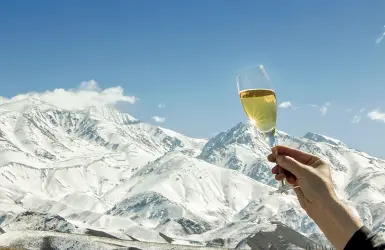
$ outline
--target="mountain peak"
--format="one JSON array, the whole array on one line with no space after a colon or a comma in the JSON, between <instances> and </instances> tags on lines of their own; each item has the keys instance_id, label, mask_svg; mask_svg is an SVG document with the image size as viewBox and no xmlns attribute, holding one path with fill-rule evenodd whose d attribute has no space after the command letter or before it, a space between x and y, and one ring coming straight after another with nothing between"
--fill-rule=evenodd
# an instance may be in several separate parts
<instances>
[{"instance_id":1,"label":"mountain peak","mask_svg":"<svg viewBox=\"0 0 385 250\"><path fill-rule=\"evenodd\" d=\"M85 112L91 116L106 119L110 121L113 121L118 124L130 124L137 123L140 121L139 120L126 113L121 112L115 109L116 108L106 107L100 107L92 106L85 109Z\"/></svg>"},{"instance_id":2,"label":"mountain peak","mask_svg":"<svg viewBox=\"0 0 385 250\"><path fill-rule=\"evenodd\" d=\"M322 142L330 144L336 146L346 146L344 143L336 139L332 138L329 137L324 135L318 134L311 132L309 132L304 135L304 138L317 142Z\"/></svg>"},{"instance_id":3,"label":"mountain peak","mask_svg":"<svg viewBox=\"0 0 385 250\"><path fill-rule=\"evenodd\" d=\"M59 109L59 108L46 102L40 100L32 97L26 97L28 98L24 98L10 101L0 104L0 109L3 110L21 112L23 112L30 109L37 108L42 109L40 110L45 110L54 108L55 109Z\"/></svg>"}]
</instances>

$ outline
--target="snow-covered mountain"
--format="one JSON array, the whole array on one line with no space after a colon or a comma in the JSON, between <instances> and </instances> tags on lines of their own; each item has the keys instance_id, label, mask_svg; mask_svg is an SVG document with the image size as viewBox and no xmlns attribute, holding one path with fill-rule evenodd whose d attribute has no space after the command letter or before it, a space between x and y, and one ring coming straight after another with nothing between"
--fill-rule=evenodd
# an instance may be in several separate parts
<instances>
[{"instance_id":1,"label":"snow-covered mountain","mask_svg":"<svg viewBox=\"0 0 385 250\"><path fill-rule=\"evenodd\" d=\"M269 195L278 185L270 172L271 166L265 160L268 150L263 140L250 125L241 123L209 140L191 138L170 130L142 122L131 116L111 108L90 107L84 110L64 110L38 100L29 98L0 105L0 226L5 232L29 230L52 231L82 234L95 230L121 239L160 242L164 243L169 236L174 244L189 244L226 247L247 246L245 239L252 235L256 238L277 235L282 248L302 248L293 232L301 233L307 242L325 244L326 240L314 223L304 214L294 195ZM278 143L294 147L321 156L331 163L334 181L340 197L359 213L365 224L377 230L385 230L385 161L347 147L343 142L310 132L303 137L294 137L278 131Z\"/></svg>"}]
</instances>

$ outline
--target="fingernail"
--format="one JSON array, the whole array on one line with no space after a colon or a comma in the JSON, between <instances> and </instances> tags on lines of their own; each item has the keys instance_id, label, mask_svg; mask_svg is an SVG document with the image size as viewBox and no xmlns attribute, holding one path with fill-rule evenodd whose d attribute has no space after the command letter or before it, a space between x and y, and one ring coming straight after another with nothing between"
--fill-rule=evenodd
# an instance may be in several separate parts
<instances>
[{"instance_id":1,"label":"fingernail","mask_svg":"<svg viewBox=\"0 0 385 250\"><path fill-rule=\"evenodd\" d=\"M270 161L274 161L274 163L276 159L274 158L276 158L275 155L271 154L267 156L267 159ZM270 159L269 160L269 158L270 158Z\"/></svg>"},{"instance_id":2,"label":"fingernail","mask_svg":"<svg viewBox=\"0 0 385 250\"><path fill-rule=\"evenodd\" d=\"M275 157L278 156L278 151L276 147L275 147L273 148L272 149L272 153Z\"/></svg>"},{"instance_id":3,"label":"fingernail","mask_svg":"<svg viewBox=\"0 0 385 250\"><path fill-rule=\"evenodd\" d=\"M277 164L276 166L272 168L272 173L274 174L278 174L279 172L279 167Z\"/></svg>"}]
</instances>

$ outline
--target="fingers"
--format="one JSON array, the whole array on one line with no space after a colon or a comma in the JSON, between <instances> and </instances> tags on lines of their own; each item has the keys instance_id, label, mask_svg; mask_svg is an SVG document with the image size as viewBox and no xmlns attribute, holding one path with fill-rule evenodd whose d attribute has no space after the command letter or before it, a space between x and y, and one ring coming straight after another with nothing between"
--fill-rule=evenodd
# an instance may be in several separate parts
<instances>
[{"instance_id":1,"label":"fingers","mask_svg":"<svg viewBox=\"0 0 385 250\"><path fill-rule=\"evenodd\" d=\"M296 185L297 183L297 178L292 174L288 172L284 174L278 174L280 173L275 174L275 178L277 181L281 181L286 178L287 182L291 185Z\"/></svg>"},{"instance_id":2,"label":"fingers","mask_svg":"<svg viewBox=\"0 0 385 250\"><path fill-rule=\"evenodd\" d=\"M279 174L277 174L276 176L275 174L275 179L278 181L282 181L284 178L284 176Z\"/></svg>"},{"instance_id":3,"label":"fingers","mask_svg":"<svg viewBox=\"0 0 385 250\"><path fill-rule=\"evenodd\" d=\"M292 185L295 185L297 181L297 179L292 173L285 171L284 174L288 183Z\"/></svg>"},{"instance_id":4,"label":"fingers","mask_svg":"<svg viewBox=\"0 0 385 250\"><path fill-rule=\"evenodd\" d=\"M276 165L276 166L272 168L272 174L282 174L282 176L286 177L289 181L290 177L294 182L296 179L296 177L290 172L282 168L281 169L279 165Z\"/></svg>"},{"instance_id":5,"label":"fingers","mask_svg":"<svg viewBox=\"0 0 385 250\"><path fill-rule=\"evenodd\" d=\"M283 146L277 146L272 149L272 152L276 152L276 154L271 154L271 156L269 155L268 159L269 161L273 161L276 157L273 155L284 155L289 156L293 158L297 161L303 164L304 164L308 165L320 159L318 157L301 151L287 147Z\"/></svg>"},{"instance_id":6,"label":"fingers","mask_svg":"<svg viewBox=\"0 0 385 250\"><path fill-rule=\"evenodd\" d=\"M269 162L274 162L275 163L276 162L276 158L274 154L270 154L270 156L269 154L267 158Z\"/></svg>"},{"instance_id":7,"label":"fingers","mask_svg":"<svg viewBox=\"0 0 385 250\"><path fill-rule=\"evenodd\" d=\"M301 172L302 173L307 170L308 166L305 165L297 161L291 157L282 155L278 155L276 158L276 160L277 164L281 166L283 169L287 170L296 176L301 176Z\"/></svg>"}]
</instances>

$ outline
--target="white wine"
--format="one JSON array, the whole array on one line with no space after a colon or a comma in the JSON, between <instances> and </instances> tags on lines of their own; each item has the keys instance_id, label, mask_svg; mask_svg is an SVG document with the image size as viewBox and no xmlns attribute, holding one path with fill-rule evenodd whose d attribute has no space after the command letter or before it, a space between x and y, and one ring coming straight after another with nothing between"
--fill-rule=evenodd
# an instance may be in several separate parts
<instances>
[{"instance_id":1,"label":"white wine","mask_svg":"<svg viewBox=\"0 0 385 250\"><path fill-rule=\"evenodd\" d=\"M251 89L247 90L240 91L240 97L243 108L247 116L248 116L252 123L254 123L259 131L263 133L268 133L274 135L276 124L277 111L276 96L274 90L264 89Z\"/></svg>"}]
</instances>

